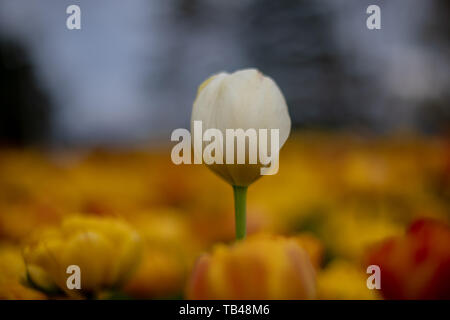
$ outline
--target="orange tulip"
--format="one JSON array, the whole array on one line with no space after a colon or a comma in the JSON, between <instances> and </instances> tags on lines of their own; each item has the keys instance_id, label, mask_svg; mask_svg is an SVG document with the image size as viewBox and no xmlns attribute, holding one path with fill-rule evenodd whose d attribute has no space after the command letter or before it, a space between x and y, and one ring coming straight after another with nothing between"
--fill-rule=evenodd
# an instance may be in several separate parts
<instances>
[{"instance_id":1,"label":"orange tulip","mask_svg":"<svg viewBox=\"0 0 450 320\"><path fill-rule=\"evenodd\" d=\"M311 299L315 297L316 291L316 279L315 272L307 252L301 247L296 239L262 235L250 237L244 241L236 243L230 246L220 245L215 248L212 253L203 255L197 262L188 284L187 299Z\"/></svg>"}]
</instances>

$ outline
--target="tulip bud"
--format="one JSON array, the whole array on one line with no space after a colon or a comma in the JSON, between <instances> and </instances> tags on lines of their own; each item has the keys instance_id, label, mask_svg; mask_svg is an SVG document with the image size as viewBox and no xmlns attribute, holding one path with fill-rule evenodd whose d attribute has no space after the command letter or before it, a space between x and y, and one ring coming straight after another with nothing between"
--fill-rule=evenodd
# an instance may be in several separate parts
<instances>
[{"instance_id":1,"label":"tulip bud","mask_svg":"<svg viewBox=\"0 0 450 320\"><path fill-rule=\"evenodd\" d=\"M307 252L298 244L297 240L280 237L254 236L228 247L223 245L217 246L212 253L200 257L192 273L187 289L187 299L311 299L315 297L316 289L316 275Z\"/></svg>"},{"instance_id":2,"label":"tulip bud","mask_svg":"<svg viewBox=\"0 0 450 320\"><path fill-rule=\"evenodd\" d=\"M44 290L49 291L54 288L58 288L73 297L78 297L96 294L105 289L118 288L131 275L140 259L141 251L140 239L137 233L121 222L109 219L74 217L66 220L59 229L52 229L44 231L31 243L24 250L24 256L29 278L34 285ZM66 269L72 265L77 265L80 270L81 290L68 288L67 283L68 274Z\"/></svg>"},{"instance_id":3,"label":"tulip bud","mask_svg":"<svg viewBox=\"0 0 450 320\"><path fill-rule=\"evenodd\" d=\"M253 129L259 134L259 129L268 129L267 134L270 138L270 129L278 129L278 148L270 155L273 169L278 171L278 152L289 136L291 124L286 103L282 93L274 81L257 70L253 69L244 69L231 74L223 73L212 76L200 85L196 99L193 106L191 121L191 133L194 140L204 138L195 136L194 121L201 121L203 132L209 129L217 129L222 133L223 139L222 143L223 147L222 164L209 164L210 168L233 186L248 186L261 176L261 168L265 166L261 158L261 149L258 143L256 155L249 154L255 151L249 148L250 141L246 141L245 158L245 164L238 164L238 158L237 141L227 141L226 130ZM227 145L234 145L232 163L227 162ZM201 154L203 148L196 148L194 143L194 158L208 156ZM251 165L249 160L257 155L257 162ZM275 146L274 141L270 141L267 152L272 150L271 146ZM258 137L258 141L263 138L267 141L267 137ZM203 142L204 147L209 143Z\"/></svg>"},{"instance_id":4,"label":"tulip bud","mask_svg":"<svg viewBox=\"0 0 450 320\"><path fill-rule=\"evenodd\" d=\"M200 85L196 99L193 106L191 121L191 134L194 141L194 163L201 163L200 159L204 159L209 168L233 186L235 199L236 233L236 239L244 239L246 231L246 188L263 174L274 174L278 171L279 151L289 136L291 122L285 100L279 88L271 78L263 76L260 72L254 69L245 69L231 74L221 73L211 77ZM197 129L200 122L201 128Z\"/></svg>"}]
</instances>

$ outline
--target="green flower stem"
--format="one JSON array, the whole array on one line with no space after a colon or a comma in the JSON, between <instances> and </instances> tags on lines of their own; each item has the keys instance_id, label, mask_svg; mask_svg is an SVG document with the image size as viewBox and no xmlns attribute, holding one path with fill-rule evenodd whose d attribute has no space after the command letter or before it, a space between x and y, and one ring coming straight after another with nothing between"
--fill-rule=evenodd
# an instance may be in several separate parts
<instances>
[{"instance_id":1,"label":"green flower stem","mask_svg":"<svg viewBox=\"0 0 450 320\"><path fill-rule=\"evenodd\" d=\"M236 240L241 240L245 238L246 234L246 203L247 187L239 186L233 186L235 206L235 222Z\"/></svg>"}]
</instances>

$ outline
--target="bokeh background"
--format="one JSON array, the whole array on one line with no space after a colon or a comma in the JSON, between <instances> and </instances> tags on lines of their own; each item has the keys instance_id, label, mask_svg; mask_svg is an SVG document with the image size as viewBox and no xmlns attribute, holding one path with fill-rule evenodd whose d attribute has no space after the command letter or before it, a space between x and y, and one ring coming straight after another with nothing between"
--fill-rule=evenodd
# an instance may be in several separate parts
<instances>
[{"instance_id":1,"label":"bokeh background","mask_svg":"<svg viewBox=\"0 0 450 320\"><path fill-rule=\"evenodd\" d=\"M174 166L170 159L170 134L174 129L189 126L192 104L199 84L213 73L255 67L273 78L285 94L293 124L292 134L281 154L280 173L263 179L249 189L248 233L262 232L302 238L312 255L317 271L318 299L381 298L427 298L449 296L450 279L443 266L449 266L448 230L436 239L416 241L438 248L427 271L416 271L417 261L404 258L390 278L402 292L380 292L367 289L365 267L372 247L394 236L399 238L398 252L413 252L404 232L417 219L431 219L445 229L450 217L450 73L449 2L412 0L378 1L353 0L285 1L253 0L235 1L197 0L145 1L89 0L0 0L0 298L49 298L50 294L29 286L22 254L30 235L51 227L58 228L69 216L120 220L136 229L145 242L143 259L134 275L119 295L146 298L185 297L185 287L197 257L217 244L233 241L233 208L231 188L202 166ZM81 30L67 30L65 9L73 3L81 6ZM366 8L371 4L380 5L382 30L366 29ZM377 260L392 265L391 254L377 255ZM405 273L420 283L401 285ZM436 279L448 286L433 291Z\"/></svg>"}]
</instances>

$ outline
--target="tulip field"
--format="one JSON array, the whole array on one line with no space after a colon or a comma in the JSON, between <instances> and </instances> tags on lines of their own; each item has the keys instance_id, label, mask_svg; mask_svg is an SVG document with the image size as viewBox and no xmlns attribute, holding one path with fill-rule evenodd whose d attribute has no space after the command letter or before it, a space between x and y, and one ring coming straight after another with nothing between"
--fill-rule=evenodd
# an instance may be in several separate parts
<instances>
[{"instance_id":1,"label":"tulip field","mask_svg":"<svg viewBox=\"0 0 450 320\"><path fill-rule=\"evenodd\" d=\"M450 299L450 141L444 137L407 134L376 136L338 132L294 131L280 151L279 173L259 179L248 188L246 238L235 241L233 188L204 165L175 165L170 159L170 145L132 150L84 149L57 150L30 148L0 148L0 299ZM68 267L75 265L81 270L80 290L70 290ZM381 272L381 288L370 288L367 267L377 265Z\"/></svg>"}]
</instances>

